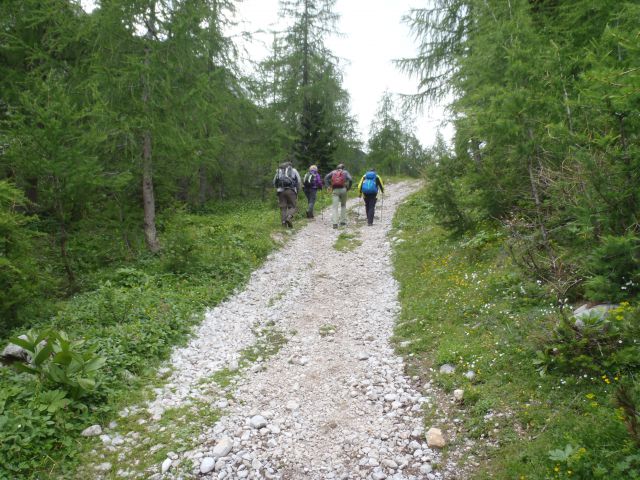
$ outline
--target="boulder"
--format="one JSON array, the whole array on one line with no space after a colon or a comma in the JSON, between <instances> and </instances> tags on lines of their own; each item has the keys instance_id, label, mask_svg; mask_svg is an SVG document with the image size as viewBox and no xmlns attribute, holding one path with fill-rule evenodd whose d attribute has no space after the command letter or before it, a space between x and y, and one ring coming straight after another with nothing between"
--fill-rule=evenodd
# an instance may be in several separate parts
<instances>
[{"instance_id":1,"label":"boulder","mask_svg":"<svg viewBox=\"0 0 640 480\"><path fill-rule=\"evenodd\" d=\"M5 347L0 355L5 361L10 362L17 361L28 362L32 361L29 352L23 348L17 345L10 343ZM27 340L27 335L20 335L18 338L25 340Z\"/></svg>"},{"instance_id":2,"label":"boulder","mask_svg":"<svg viewBox=\"0 0 640 480\"><path fill-rule=\"evenodd\" d=\"M596 316L601 319L605 317L609 311L619 307L619 305L615 304L600 304L589 307L588 304L585 304L574 310L573 315L576 319L576 320L591 316ZM584 326L584 322L582 325Z\"/></svg>"}]
</instances>

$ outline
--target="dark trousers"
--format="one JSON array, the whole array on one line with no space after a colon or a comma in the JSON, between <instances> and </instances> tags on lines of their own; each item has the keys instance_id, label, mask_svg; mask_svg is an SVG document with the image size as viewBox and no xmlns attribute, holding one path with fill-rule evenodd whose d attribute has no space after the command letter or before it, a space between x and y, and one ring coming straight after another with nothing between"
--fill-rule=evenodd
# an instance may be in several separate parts
<instances>
[{"instance_id":1,"label":"dark trousers","mask_svg":"<svg viewBox=\"0 0 640 480\"><path fill-rule=\"evenodd\" d=\"M367 219L368 224L373 224L373 222L375 211L375 207L377 200L377 194L363 194Z\"/></svg>"},{"instance_id":2,"label":"dark trousers","mask_svg":"<svg viewBox=\"0 0 640 480\"><path fill-rule=\"evenodd\" d=\"M317 189L311 188L313 189L305 189L304 192L306 197L308 201L308 207L307 212L309 217L313 217L314 209L315 204L317 196Z\"/></svg>"},{"instance_id":3,"label":"dark trousers","mask_svg":"<svg viewBox=\"0 0 640 480\"><path fill-rule=\"evenodd\" d=\"M293 190L289 189L285 189L284 191L277 193L279 202L279 207L281 211L281 222L283 223L291 221L296 212L297 208L297 193Z\"/></svg>"}]
</instances>

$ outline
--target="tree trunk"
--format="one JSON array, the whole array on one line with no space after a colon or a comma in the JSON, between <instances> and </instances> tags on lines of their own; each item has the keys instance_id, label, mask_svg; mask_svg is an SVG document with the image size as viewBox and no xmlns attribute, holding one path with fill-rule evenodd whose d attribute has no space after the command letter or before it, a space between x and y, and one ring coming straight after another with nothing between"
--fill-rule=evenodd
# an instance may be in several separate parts
<instances>
[{"instance_id":1,"label":"tree trunk","mask_svg":"<svg viewBox=\"0 0 640 480\"><path fill-rule=\"evenodd\" d=\"M155 222L155 201L152 171L151 142L151 134L148 130L144 132L143 153L143 170L142 187L144 214L144 232L146 244L150 251L154 253L159 252L160 246L157 237L157 232Z\"/></svg>"},{"instance_id":2,"label":"tree trunk","mask_svg":"<svg viewBox=\"0 0 640 480\"><path fill-rule=\"evenodd\" d=\"M144 233L146 245L151 252L156 253L160 250L155 222L155 201L152 168L152 138L150 130L145 130L143 134L142 171L142 187L144 218ZM145 55L144 59L145 69L143 76L143 102L145 113L149 116L150 89L149 84L149 74L148 69L150 62L150 45L145 46ZM147 42L152 42L154 33L152 29L155 24L155 1L151 6L151 18L147 24L147 31L146 38Z\"/></svg>"},{"instance_id":3,"label":"tree trunk","mask_svg":"<svg viewBox=\"0 0 640 480\"><path fill-rule=\"evenodd\" d=\"M207 193L209 188L207 178L207 170L205 165L201 164L199 168L199 189L198 202L200 206L204 205L207 200Z\"/></svg>"}]
</instances>

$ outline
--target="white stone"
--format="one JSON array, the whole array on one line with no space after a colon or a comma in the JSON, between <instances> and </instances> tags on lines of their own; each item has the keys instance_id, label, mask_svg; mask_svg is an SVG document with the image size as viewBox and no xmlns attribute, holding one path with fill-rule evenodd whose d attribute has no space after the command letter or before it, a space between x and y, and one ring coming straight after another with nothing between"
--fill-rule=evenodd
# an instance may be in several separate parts
<instances>
[{"instance_id":1,"label":"white stone","mask_svg":"<svg viewBox=\"0 0 640 480\"><path fill-rule=\"evenodd\" d=\"M204 457L200 465L200 473L205 474L211 472L215 467L215 459L211 457Z\"/></svg>"},{"instance_id":2,"label":"white stone","mask_svg":"<svg viewBox=\"0 0 640 480\"><path fill-rule=\"evenodd\" d=\"M111 470L112 466L112 464L108 462L104 462L96 466L96 470L100 471L101 472L107 472Z\"/></svg>"},{"instance_id":3,"label":"white stone","mask_svg":"<svg viewBox=\"0 0 640 480\"><path fill-rule=\"evenodd\" d=\"M442 374L451 374L455 373L455 368L453 365L449 364L444 364L440 367L439 372Z\"/></svg>"},{"instance_id":4,"label":"white stone","mask_svg":"<svg viewBox=\"0 0 640 480\"><path fill-rule=\"evenodd\" d=\"M420 473L425 475L431 473L432 471L432 467L430 464L426 463L420 466Z\"/></svg>"},{"instance_id":5,"label":"white stone","mask_svg":"<svg viewBox=\"0 0 640 480\"><path fill-rule=\"evenodd\" d=\"M163 474L167 472L170 468L172 463L172 460L168 458L164 460L161 466L161 473Z\"/></svg>"},{"instance_id":6,"label":"white stone","mask_svg":"<svg viewBox=\"0 0 640 480\"><path fill-rule=\"evenodd\" d=\"M267 422L265 418L263 416L259 415L255 415L250 419L250 423L251 427L255 429L259 429L267 426Z\"/></svg>"},{"instance_id":7,"label":"white stone","mask_svg":"<svg viewBox=\"0 0 640 480\"><path fill-rule=\"evenodd\" d=\"M464 397L464 390L462 389L455 389L453 393L454 402L455 401L459 403L463 401Z\"/></svg>"},{"instance_id":8,"label":"white stone","mask_svg":"<svg viewBox=\"0 0 640 480\"><path fill-rule=\"evenodd\" d=\"M81 433L82 436L87 437L97 436L102 434L102 430L101 426L96 424L86 428Z\"/></svg>"},{"instance_id":9,"label":"white stone","mask_svg":"<svg viewBox=\"0 0 640 480\"><path fill-rule=\"evenodd\" d=\"M233 440L229 437L223 437L220 441L219 440L214 448L213 447L212 453L213 457L220 458L218 457L223 457L227 456L232 449L234 444Z\"/></svg>"},{"instance_id":10,"label":"white stone","mask_svg":"<svg viewBox=\"0 0 640 480\"><path fill-rule=\"evenodd\" d=\"M300 406L295 400L289 400L286 405L286 409L292 411L298 410Z\"/></svg>"}]
</instances>

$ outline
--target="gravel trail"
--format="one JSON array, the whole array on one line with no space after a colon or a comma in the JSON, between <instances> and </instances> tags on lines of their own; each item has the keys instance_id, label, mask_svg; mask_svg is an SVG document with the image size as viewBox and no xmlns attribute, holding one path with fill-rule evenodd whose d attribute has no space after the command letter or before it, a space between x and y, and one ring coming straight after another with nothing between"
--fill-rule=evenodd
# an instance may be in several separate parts
<instances>
[{"instance_id":1,"label":"gravel trail","mask_svg":"<svg viewBox=\"0 0 640 480\"><path fill-rule=\"evenodd\" d=\"M404 361L394 353L389 341L400 308L397 300L398 286L392 275L391 244L387 236L396 207L419 186L414 181L388 185L382 210L379 203L374 227L365 226L363 206L358 221L353 214L347 229L332 230L327 210L294 235L283 248L270 256L262 267L254 273L244 289L209 311L188 346L173 351L167 384L156 390L156 398L145 406L152 426L168 411L196 402L221 409L222 417L210 424L203 419L191 448L178 453L170 452L162 463L145 472L145 478L270 479L441 479L447 476L435 465L441 462L440 453L427 447L422 421L422 405L434 401L420 393L404 373ZM242 352L253 345L265 345L285 337L280 349L273 355L264 354L248 365ZM333 247L340 233L352 235L353 249L339 252ZM108 465L113 478L141 476L121 465ZM211 379L220 370L232 378L231 385L216 390Z\"/></svg>"}]
</instances>

